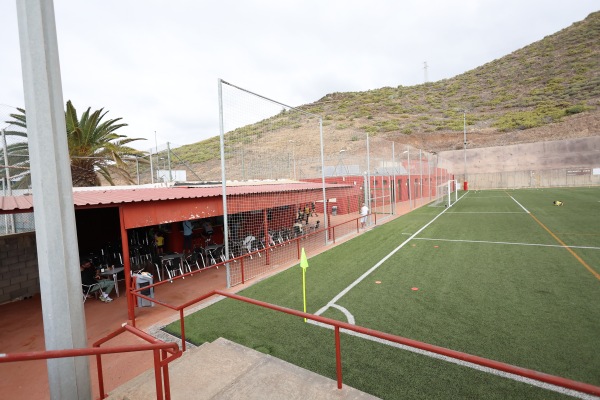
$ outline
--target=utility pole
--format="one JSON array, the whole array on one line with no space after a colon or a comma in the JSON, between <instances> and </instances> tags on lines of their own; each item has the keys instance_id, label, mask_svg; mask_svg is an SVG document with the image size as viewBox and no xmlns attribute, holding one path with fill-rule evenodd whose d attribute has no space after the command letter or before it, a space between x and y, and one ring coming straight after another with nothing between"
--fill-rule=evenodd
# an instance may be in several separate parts
<instances>
[{"instance_id":1,"label":"utility pole","mask_svg":"<svg viewBox=\"0 0 600 400\"><path fill-rule=\"evenodd\" d=\"M466 110L467 109L463 110L463 117L464 137L464 185L463 189L466 190L467 188L467 181L468 183L467 174L467 162L466 151L467 147L466 128Z\"/></svg>"},{"instance_id":2,"label":"utility pole","mask_svg":"<svg viewBox=\"0 0 600 400\"><path fill-rule=\"evenodd\" d=\"M10 173L10 167L8 157L6 135L5 129L2 129L3 153L4 161L5 165L5 174L7 193L8 196L12 196L12 187ZM10 214L8 217L6 229L7 229L7 233L16 233L15 228L15 219L14 214Z\"/></svg>"},{"instance_id":3,"label":"utility pole","mask_svg":"<svg viewBox=\"0 0 600 400\"><path fill-rule=\"evenodd\" d=\"M152 148L150 148L150 167L151 183L154 184L154 176L153 159Z\"/></svg>"},{"instance_id":4,"label":"utility pole","mask_svg":"<svg viewBox=\"0 0 600 400\"><path fill-rule=\"evenodd\" d=\"M172 182L173 180L171 167L170 148L170 144L171 143L167 142L167 158L168 164L169 178L169 182Z\"/></svg>"},{"instance_id":5,"label":"utility pole","mask_svg":"<svg viewBox=\"0 0 600 400\"><path fill-rule=\"evenodd\" d=\"M424 83L428 83L428 66L426 60L424 63Z\"/></svg>"}]
</instances>

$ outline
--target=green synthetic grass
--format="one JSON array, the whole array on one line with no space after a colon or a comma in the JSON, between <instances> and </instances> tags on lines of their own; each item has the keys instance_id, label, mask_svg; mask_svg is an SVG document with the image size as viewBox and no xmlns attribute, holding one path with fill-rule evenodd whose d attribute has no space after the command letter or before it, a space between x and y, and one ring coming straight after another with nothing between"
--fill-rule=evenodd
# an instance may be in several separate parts
<instances>
[{"instance_id":1,"label":"green synthetic grass","mask_svg":"<svg viewBox=\"0 0 600 400\"><path fill-rule=\"evenodd\" d=\"M600 336L600 281L583 264L600 273L600 188L491 191L471 191L336 302L354 315L357 325L600 386L598 347ZM404 398L553 399L563 395L447 362L342 334L343 383L385 399ZM186 338L197 344L223 337L335 379L335 355L333 331L304 323L301 319L232 300L224 300L186 318ZM366 271L442 212L443 208L423 207L310 259L307 274L308 312L315 313ZM302 276L300 267L296 266L238 293L245 296L302 311ZM322 316L345 321L345 314L330 307ZM557 238L569 246L597 247L593 249L572 248L580 260L559 244ZM177 321L166 328L177 335L180 325ZM564 207L552 206L552 200L563 200Z\"/></svg>"}]
</instances>

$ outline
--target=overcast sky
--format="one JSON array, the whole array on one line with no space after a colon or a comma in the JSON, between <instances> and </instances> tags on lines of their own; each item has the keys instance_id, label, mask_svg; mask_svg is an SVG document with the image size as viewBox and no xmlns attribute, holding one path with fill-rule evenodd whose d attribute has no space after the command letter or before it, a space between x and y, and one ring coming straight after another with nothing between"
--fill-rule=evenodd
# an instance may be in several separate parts
<instances>
[{"instance_id":1,"label":"overcast sky","mask_svg":"<svg viewBox=\"0 0 600 400\"><path fill-rule=\"evenodd\" d=\"M430 82L453 77L510 53L567 27L600 8L597 0L558 1L554 0L372 0L368 1L224 0L217 1L181 0L54 0L64 101L71 100L80 113L89 107L108 110L107 118L122 118L129 126L121 131L128 136L149 139L133 147L145 150L169 142L174 146L196 142L219 134L218 113L218 78L289 105L296 106L313 102L332 92L362 91L388 86L422 84L425 78L424 61L428 66L427 75ZM6 106L24 107L16 10L16 0L0 0L0 115L3 128Z\"/></svg>"}]
</instances>

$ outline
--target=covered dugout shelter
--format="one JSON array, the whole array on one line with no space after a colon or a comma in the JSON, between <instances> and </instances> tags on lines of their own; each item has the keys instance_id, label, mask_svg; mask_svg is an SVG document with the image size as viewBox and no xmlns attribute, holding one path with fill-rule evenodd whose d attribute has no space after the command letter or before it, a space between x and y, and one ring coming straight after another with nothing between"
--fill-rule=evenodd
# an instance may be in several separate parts
<instances>
[{"instance_id":1,"label":"covered dugout shelter","mask_svg":"<svg viewBox=\"0 0 600 400\"><path fill-rule=\"evenodd\" d=\"M182 221L210 219L217 222L225 217L221 183L207 184L189 184L167 187L76 188L73 192L79 250L81 255L86 255L110 241L118 241L123 263L125 284L128 295L128 308L133 313L133 298L128 294L131 287L131 249L132 237L137 229L155 226L172 226L168 250L180 252L184 235L180 229ZM244 234L260 235L263 231L267 236L271 231L291 227L298 218L297 210L320 203L320 222L327 227L328 199L333 198L353 199L358 204L362 196L360 189L354 185L313 183L292 181L282 182L272 181L268 182L258 181L226 185L227 200L226 205L228 217L238 222L243 217L243 225L237 227ZM25 296L39 292L39 277L35 255L35 236L31 232L23 244L23 234L18 234L14 246L9 236L4 238L5 249L0 249L0 283L4 289L4 301L15 300L7 297L10 292L24 294L22 289L17 290L12 282L20 281L20 287L30 286ZM33 212L33 197L23 196L2 197L0 212L4 214ZM14 253L19 251L34 255L35 263L31 259L27 261L28 268L23 268L24 258ZM236 243L231 230L227 233L231 243ZM225 233L222 229L222 237L215 240L224 239ZM22 248L29 246L29 250Z\"/></svg>"}]
</instances>

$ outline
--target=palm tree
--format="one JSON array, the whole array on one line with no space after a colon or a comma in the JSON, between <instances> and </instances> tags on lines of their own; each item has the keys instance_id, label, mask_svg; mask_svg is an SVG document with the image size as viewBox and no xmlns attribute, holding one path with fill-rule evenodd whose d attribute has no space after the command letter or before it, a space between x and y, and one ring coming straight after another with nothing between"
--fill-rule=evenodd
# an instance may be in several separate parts
<instances>
[{"instance_id":1,"label":"palm tree","mask_svg":"<svg viewBox=\"0 0 600 400\"><path fill-rule=\"evenodd\" d=\"M71 166L72 178L74 187L97 186L101 185L100 177L104 178L109 184L115 185L111 174L116 173L130 183L134 183L127 169L127 156L138 156L146 154L127 146L127 144L137 140L146 140L141 138L128 138L115 132L120 128L128 125L119 122L121 118L102 120L108 112L101 109L92 112L90 107L78 118L77 111L69 99L66 105L66 130ZM26 121L25 110L18 109L22 114L10 114L14 121L7 121L16 126L26 129Z\"/></svg>"},{"instance_id":2,"label":"palm tree","mask_svg":"<svg viewBox=\"0 0 600 400\"><path fill-rule=\"evenodd\" d=\"M2 129L4 143L1 144L6 147L6 153L4 151L0 152L0 162L7 168L6 173L7 178L10 177L10 187L14 189L27 189L31 184L30 174L29 155L28 145L26 140L27 136L23 109L15 108L22 114L9 114L15 121L6 121L8 126ZM18 138L10 141L13 143L8 144L6 138L9 137ZM4 159L6 154L6 160Z\"/></svg>"}]
</instances>

